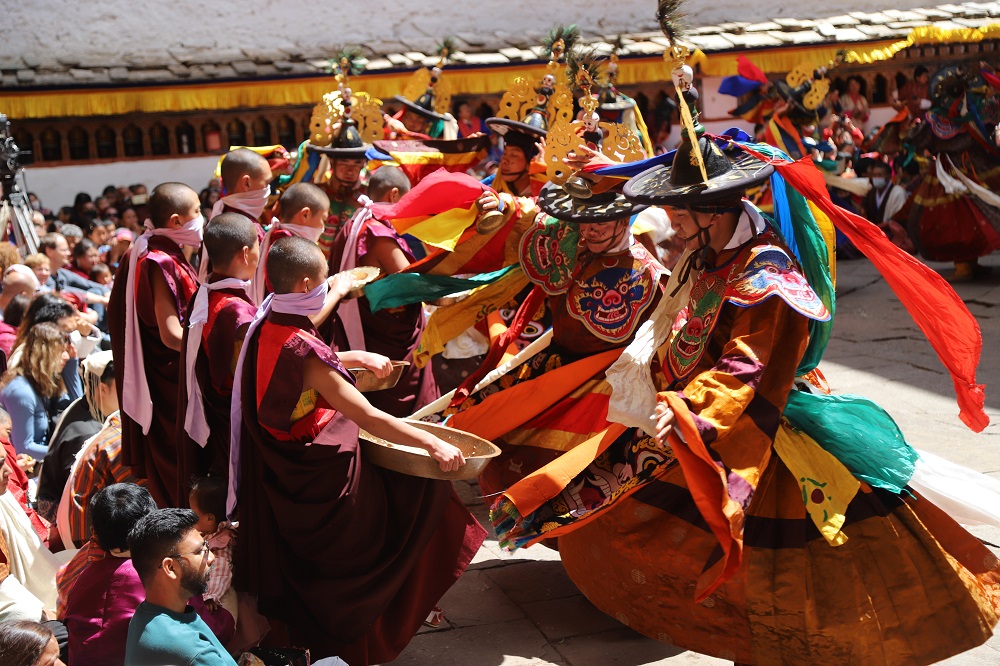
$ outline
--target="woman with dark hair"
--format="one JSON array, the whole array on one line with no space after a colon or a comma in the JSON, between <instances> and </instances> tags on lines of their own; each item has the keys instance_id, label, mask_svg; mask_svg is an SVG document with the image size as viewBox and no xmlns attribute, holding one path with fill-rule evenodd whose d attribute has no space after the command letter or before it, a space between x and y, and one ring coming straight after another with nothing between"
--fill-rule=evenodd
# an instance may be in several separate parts
<instances>
[{"instance_id":1,"label":"woman with dark hair","mask_svg":"<svg viewBox=\"0 0 1000 666\"><path fill-rule=\"evenodd\" d=\"M142 222L139 218L136 208L131 205L126 205L119 209L119 227L126 228L136 233L142 231Z\"/></svg>"},{"instance_id":2,"label":"woman with dark hair","mask_svg":"<svg viewBox=\"0 0 1000 666\"><path fill-rule=\"evenodd\" d=\"M100 431L106 418L118 408L118 403L111 351L100 351L92 354L82 362L84 395L70 404L61 417L52 434L39 478L37 493L39 514L51 522L55 522L56 511L76 456L86 442Z\"/></svg>"},{"instance_id":3,"label":"woman with dark hair","mask_svg":"<svg viewBox=\"0 0 1000 666\"><path fill-rule=\"evenodd\" d=\"M81 397L75 391L79 385L79 379L72 395L68 392L63 377L63 371L72 357L74 372L78 364L69 335L56 324L46 321L33 327L28 332L19 362L5 373L0 390L0 404L11 416L10 440L18 454L27 454L36 459L43 458L47 450L48 436L53 430L52 425L71 400Z\"/></svg>"},{"instance_id":4,"label":"woman with dark hair","mask_svg":"<svg viewBox=\"0 0 1000 666\"><path fill-rule=\"evenodd\" d=\"M90 272L94 265L99 262L100 258L99 250L97 244L90 239L90 237L85 237L78 242L73 248L72 253L72 261L70 266L70 270L80 276L89 280Z\"/></svg>"},{"instance_id":5,"label":"woman with dark hair","mask_svg":"<svg viewBox=\"0 0 1000 666\"><path fill-rule=\"evenodd\" d=\"M66 666L60 658L60 646L52 630L44 624L31 621L19 620L0 623L0 666Z\"/></svg>"},{"instance_id":6,"label":"woman with dark hair","mask_svg":"<svg viewBox=\"0 0 1000 666\"><path fill-rule=\"evenodd\" d=\"M28 332L33 326L43 322L54 322L70 335L75 351L75 357L86 358L101 341L101 334L99 330L79 314L78 310L62 296L52 293L36 294L24 315L19 327L7 365L12 368L18 364L22 352L22 348ZM83 394L76 366L72 364L63 375L68 386L73 386L76 398Z\"/></svg>"}]
</instances>

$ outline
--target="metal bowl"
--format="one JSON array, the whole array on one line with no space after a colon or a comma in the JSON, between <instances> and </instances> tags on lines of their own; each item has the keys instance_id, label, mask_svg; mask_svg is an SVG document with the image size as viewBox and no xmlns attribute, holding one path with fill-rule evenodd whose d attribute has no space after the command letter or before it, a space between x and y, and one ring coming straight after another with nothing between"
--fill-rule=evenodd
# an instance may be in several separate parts
<instances>
[{"instance_id":1,"label":"metal bowl","mask_svg":"<svg viewBox=\"0 0 1000 666\"><path fill-rule=\"evenodd\" d=\"M398 382L403 372L410 364L408 361L392 361L393 368L389 375L383 378L379 378L374 371L364 368L349 368L349 371L355 376L356 382L356 387L360 393L364 393L378 391L393 388Z\"/></svg>"},{"instance_id":2,"label":"metal bowl","mask_svg":"<svg viewBox=\"0 0 1000 666\"><path fill-rule=\"evenodd\" d=\"M387 469L409 475L432 479L451 480L472 479L478 477L490 460L501 452L494 444L473 434L439 425L408 419L402 419L408 424L431 433L448 443L457 447L462 451L467 463L454 472L443 472L437 462L423 449L394 444L361 430L360 435L362 454L366 459L374 464Z\"/></svg>"}]
</instances>

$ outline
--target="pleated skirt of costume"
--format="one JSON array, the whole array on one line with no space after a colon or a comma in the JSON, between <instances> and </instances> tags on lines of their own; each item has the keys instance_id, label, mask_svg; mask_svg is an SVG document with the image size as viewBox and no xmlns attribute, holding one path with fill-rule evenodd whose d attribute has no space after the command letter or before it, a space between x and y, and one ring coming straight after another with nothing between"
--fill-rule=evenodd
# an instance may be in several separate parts
<instances>
[{"instance_id":1,"label":"pleated skirt of costume","mask_svg":"<svg viewBox=\"0 0 1000 666\"><path fill-rule=\"evenodd\" d=\"M930 664L981 644L991 636L1000 605L1000 563L988 549L929 501L863 486L848 506L843 532L848 538L841 546L830 546L807 515L800 483L777 455L771 455L746 515L742 564L735 574L698 604L694 601L696 581L722 555L718 541L698 512L678 464L601 514L558 540L563 563L572 580L595 606L635 630L666 643L716 657L754 664Z\"/></svg>"}]
</instances>

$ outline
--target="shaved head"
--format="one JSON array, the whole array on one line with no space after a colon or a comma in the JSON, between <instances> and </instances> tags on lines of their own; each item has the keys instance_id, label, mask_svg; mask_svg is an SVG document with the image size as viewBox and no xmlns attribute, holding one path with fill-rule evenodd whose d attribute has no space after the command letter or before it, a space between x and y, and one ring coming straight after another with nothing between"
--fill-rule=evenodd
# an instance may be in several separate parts
<instances>
[{"instance_id":1,"label":"shaved head","mask_svg":"<svg viewBox=\"0 0 1000 666\"><path fill-rule=\"evenodd\" d=\"M253 181L262 178L270 178L271 173L268 161L261 155L247 148L239 148L226 154L223 158L220 169L222 181L226 192L230 194L236 191L237 183L242 176L249 175Z\"/></svg>"},{"instance_id":2,"label":"shaved head","mask_svg":"<svg viewBox=\"0 0 1000 666\"><path fill-rule=\"evenodd\" d=\"M286 222L290 220L300 211L304 208L308 208L313 213L320 210L330 210L330 201L328 195L319 187L311 183L300 182L289 187L281 196L279 203L281 221Z\"/></svg>"},{"instance_id":3,"label":"shaved head","mask_svg":"<svg viewBox=\"0 0 1000 666\"><path fill-rule=\"evenodd\" d=\"M308 277L317 284L327 277L328 263L318 245L308 240L297 237L285 237L273 243L268 252L266 260L266 272L276 294L291 293L303 278Z\"/></svg>"},{"instance_id":4,"label":"shaved head","mask_svg":"<svg viewBox=\"0 0 1000 666\"><path fill-rule=\"evenodd\" d=\"M159 228L165 227L173 215L186 216L192 208L192 204L196 205L199 201L197 193L187 185L176 182L166 182L155 187L149 199L149 215L154 227Z\"/></svg>"},{"instance_id":5,"label":"shaved head","mask_svg":"<svg viewBox=\"0 0 1000 666\"><path fill-rule=\"evenodd\" d=\"M256 226L248 218L241 214L235 213L223 213L211 219L204 231L204 246L213 265L220 268L228 266L244 247L253 248L257 238Z\"/></svg>"},{"instance_id":6,"label":"shaved head","mask_svg":"<svg viewBox=\"0 0 1000 666\"><path fill-rule=\"evenodd\" d=\"M411 189L411 183L401 168L393 166L381 166L369 177L368 195L374 202L381 202L393 188L397 188L400 195L406 194Z\"/></svg>"},{"instance_id":7,"label":"shaved head","mask_svg":"<svg viewBox=\"0 0 1000 666\"><path fill-rule=\"evenodd\" d=\"M2 293L8 295L12 298L20 293L29 294L33 294L37 284L37 278L33 280L32 277L22 270L12 270L8 269L2 280Z\"/></svg>"}]
</instances>

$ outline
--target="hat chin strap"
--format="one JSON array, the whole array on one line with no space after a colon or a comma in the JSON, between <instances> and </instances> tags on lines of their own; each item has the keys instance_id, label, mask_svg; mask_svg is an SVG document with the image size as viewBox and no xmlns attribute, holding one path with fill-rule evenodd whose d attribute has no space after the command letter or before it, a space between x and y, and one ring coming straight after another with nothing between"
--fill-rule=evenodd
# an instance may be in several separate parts
<instances>
[{"instance_id":1,"label":"hat chin strap","mask_svg":"<svg viewBox=\"0 0 1000 666\"><path fill-rule=\"evenodd\" d=\"M618 250L620 245L622 245L628 233L629 229L627 222L623 227L622 231L620 234L616 231L605 243L604 247L600 250L592 253L599 255L607 253L611 251ZM588 241L588 247L590 244ZM616 222L620 223L621 221Z\"/></svg>"},{"instance_id":2,"label":"hat chin strap","mask_svg":"<svg viewBox=\"0 0 1000 666\"><path fill-rule=\"evenodd\" d=\"M690 277L692 270L702 271L706 268L709 260L715 253L710 246L711 241L710 226L701 226L697 221L694 210L689 206L685 207L700 230L690 237L680 237L685 243L696 238L699 240L699 248L690 254L682 267L677 285L670 295L675 296Z\"/></svg>"}]
</instances>

